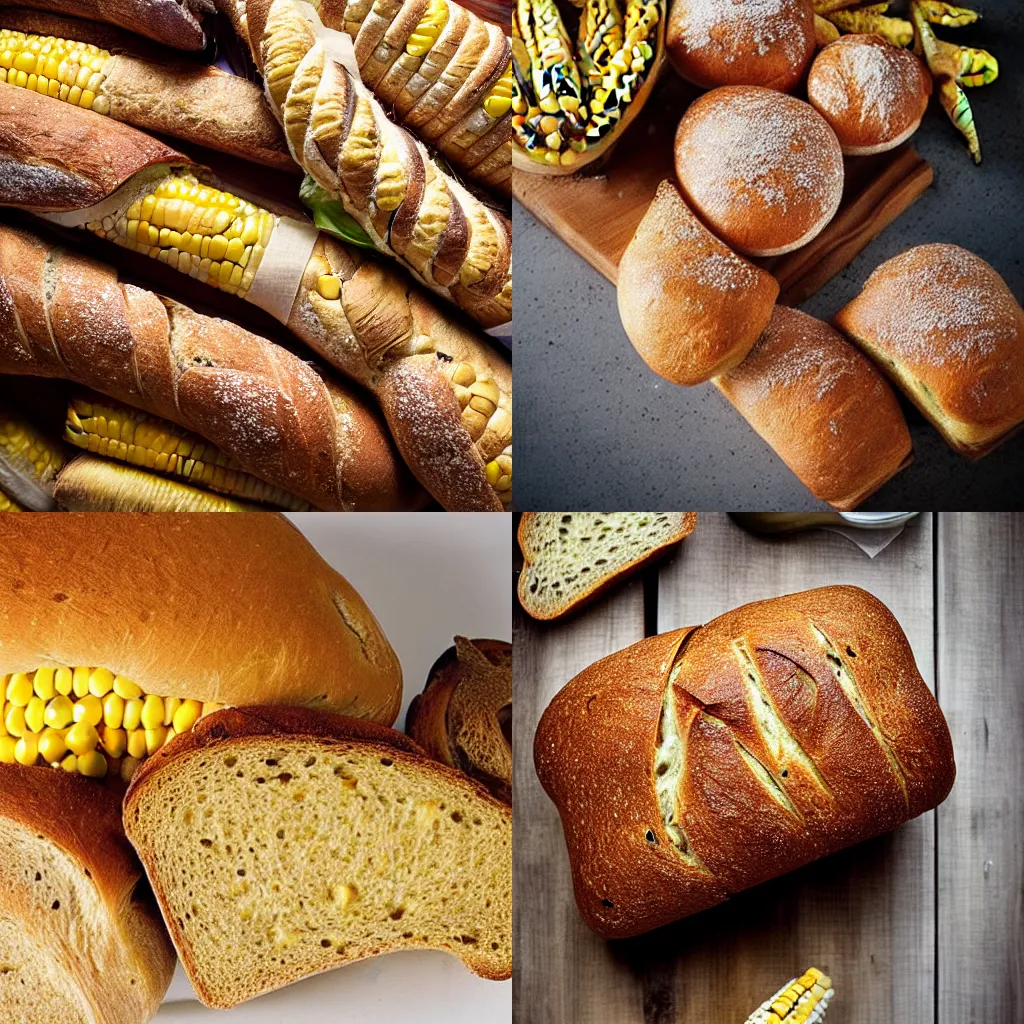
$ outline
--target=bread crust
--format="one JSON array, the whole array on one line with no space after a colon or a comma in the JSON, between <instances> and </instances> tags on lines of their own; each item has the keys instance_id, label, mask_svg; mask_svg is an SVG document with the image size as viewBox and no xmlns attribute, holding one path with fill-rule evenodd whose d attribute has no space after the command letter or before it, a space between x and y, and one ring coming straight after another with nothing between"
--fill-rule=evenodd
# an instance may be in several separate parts
<instances>
[{"instance_id":1,"label":"bread crust","mask_svg":"<svg viewBox=\"0 0 1024 1024\"><path fill-rule=\"evenodd\" d=\"M909 463L912 455L911 439L900 406L889 385L873 364L829 325L799 311L777 305L763 335L744 361L714 381L720 390L816 497L843 511L853 509Z\"/></svg>"},{"instance_id":2,"label":"bread crust","mask_svg":"<svg viewBox=\"0 0 1024 1024\"><path fill-rule=\"evenodd\" d=\"M578 905L586 923L606 938L633 936L714 905L735 893L891 829L943 801L956 776L951 740L942 712L918 672L909 644L896 619L880 601L857 587L822 588L745 605L692 630L681 630L640 642L585 669L556 696L540 720L534 746L537 775L562 816ZM673 793L676 823L683 833L685 854L673 844L656 797L654 761L664 694L675 664L673 722L682 742L681 771ZM830 649L847 667L860 705L840 681L830 659ZM812 630L812 623L829 642L825 647ZM751 663L760 683L748 681Z\"/></svg>"},{"instance_id":3,"label":"bread crust","mask_svg":"<svg viewBox=\"0 0 1024 1024\"><path fill-rule=\"evenodd\" d=\"M0 916L14 916L39 945L39 954L53 957L66 971L67 985L95 1014L96 1024L145 1024L157 1010L170 984L176 958L150 891L142 882L142 869L121 827L121 795L79 775L15 764L0 764L0 819L54 845L83 868L107 915L102 921L74 919L74 910L47 916L46 922L22 916L32 903L20 874L25 867L9 858L0 869Z\"/></svg>"},{"instance_id":4,"label":"bread crust","mask_svg":"<svg viewBox=\"0 0 1024 1024\"><path fill-rule=\"evenodd\" d=\"M533 542L533 530L538 516L556 514L548 513L524 512L521 517L517 534L517 539L524 558L524 566L519 578L518 593L521 606L532 617L538 620L547 621L574 613L595 601L608 590L620 584L624 579L664 556L669 549L680 543L693 532L697 522L697 512L685 512L677 535L665 541L643 557L634 561L615 574L584 593L564 611L550 615L530 605L528 592L529 578L529 566L535 562L540 553Z\"/></svg>"},{"instance_id":5,"label":"bread crust","mask_svg":"<svg viewBox=\"0 0 1024 1024\"><path fill-rule=\"evenodd\" d=\"M734 366L746 356L768 324L780 287L772 275L732 252L699 222L671 181L660 183L656 195L620 260L617 289L618 310L627 336L650 369L674 383L689 386L702 383Z\"/></svg>"},{"instance_id":6,"label":"bread crust","mask_svg":"<svg viewBox=\"0 0 1024 1024\"><path fill-rule=\"evenodd\" d=\"M391 724L401 702L401 670L396 656L373 615L351 585L332 569L285 518L269 513L231 517L201 514L53 514L3 518L0 534L0 675L51 665L102 666L135 681L148 693L233 705L283 703L309 705Z\"/></svg>"},{"instance_id":7,"label":"bread crust","mask_svg":"<svg viewBox=\"0 0 1024 1024\"><path fill-rule=\"evenodd\" d=\"M183 50L202 50L206 44L206 37L198 18L200 11L212 9L209 4L199 0L19 0L23 5L46 10L109 23L142 35L168 46Z\"/></svg>"},{"instance_id":8,"label":"bread crust","mask_svg":"<svg viewBox=\"0 0 1024 1024\"><path fill-rule=\"evenodd\" d=\"M955 450L969 459L981 458L1008 438L1024 420L1024 312L1001 276L983 259L957 246L938 243L914 247L880 265L866 281L859 295L836 314L833 323L861 347L922 411Z\"/></svg>"}]
</instances>

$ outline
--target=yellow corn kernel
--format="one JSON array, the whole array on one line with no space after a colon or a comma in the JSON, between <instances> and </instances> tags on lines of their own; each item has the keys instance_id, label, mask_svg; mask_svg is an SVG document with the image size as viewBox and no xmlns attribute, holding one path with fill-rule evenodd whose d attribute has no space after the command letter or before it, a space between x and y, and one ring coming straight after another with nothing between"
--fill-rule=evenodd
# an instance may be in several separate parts
<instances>
[{"instance_id":1,"label":"yellow corn kernel","mask_svg":"<svg viewBox=\"0 0 1024 1024\"><path fill-rule=\"evenodd\" d=\"M6 702L3 698L2 693L0 693L0 737L8 735L5 720L7 707Z\"/></svg>"},{"instance_id":2,"label":"yellow corn kernel","mask_svg":"<svg viewBox=\"0 0 1024 1024\"><path fill-rule=\"evenodd\" d=\"M99 742L99 736L95 727L87 721L79 721L68 730L65 740L68 748L75 754L79 756L95 750Z\"/></svg>"},{"instance_id":3,"label":"yellow corn kernel","mask_svg":"<svg viewBox=\"0 0 1024 1024\"><path fill-rule=\"evenodd\" d=\"M225 705L211 702L205 702L203 705L203 709L200 717L204 718L222 709Z\"/></svg>"},{"instance_id":4,"label":"yellow corn kernel","mask_svg":"<svg viewBox=\"0 0 1024 1024\"><path fill-rule=\"evenodd\" d=\"M99 725L103 717L103 708L100 699L92 694L88 694L75 703L73 715L75 722L85 722L94 727Z\"/></svg>"},{"instance_id":5,"label":"yellow corn kernel","mask_svg":"<svg viewBox=\"0 0 1024 1024\"><path fill-rule=\"evenodd\" d=\"M147 754L152 755L164 745L167 735L167 729L161 724L153 728L149 728L145 729L145 745Z\"/></svg>"},{"instance_id":6,"label":"yellow corn kernel","mask_svg":"<svg viewBox=\"0 0 1024 1024\"><path fill-rule=\"evenodd\" d=\"M106 694L103 700L103 720L106 726L116 729L121 728L124 719L125 703L124 699L114 692Z\"/></svg>"},{"instance_id":7,"label":"yellow corn kernel","mask_svg":"<svg viewBox=\"0 0 1024 1024\"><path fill-rule=\"evenodd\" d=\"M189 699L184 701L175 713L173 719L173 729L179 734L190 730L201 716L203 707L199 701Z\"/></svg>"},{"instance_id":8,"label":"yellow corn kernel","mask_svg":"<svg viewBox=\"0 0 1024 1024\"><path fill-rule=\"evenodd\" d=\"M15 760L25 766L31 766L35 765L38 759L38 743L37 734L26 732L18 741L15 748Z\"/></svg>"},{"instance_id":9,"label":"yellow corn kernel","mask_svg":"<svg viewBox=\"0 0 1024 1024\"><path fill-rule=\"evenodd\" d=\"M25 673L16 673L11 678L7 686L6 697L8 702L15 706L23 708L27 706L34 693L32 681L29 675Z\"/></svg>"},{"instance_id":10,"label":"yellow corn kernel","mask_svg":"<svg viewBox=\"0 0 1024 1024\"><path fill-rule=\"evenodd\" d=\"M101 753L94 749L78 756L77 769L80 774L87 777L98 778L104 777L108 771L107 761Z\"/></svg>"},{"instance_id":11,"label":"yellow corn kernel","mask_svg":"<svg viewBox=\"0 0 1024 1024\"><path fill-rule=\"evenodd\" d=\"M74 720L74 706L69 698L63 695L58 695L49 702L44 711L44 724L55 729L62 729L71 725Z\"/></svg>"},{"instance_id":12,"label":"yellow corn kernel","mask_svg":"<svg viewBox=\"0 0 1024 1024\"><path fill-rule=\"evenodd\" d=\"M68 753L62 760L60 763L60 767L65 771L69 773L77 772L78 758L72 753Z\"/></svg>"},{"instance_id":13,"label":"yellow corn kernel","mask_svg":"<svg viewBox=\"0 0 1024 1024\"><path fill-rule=\"evenodd\" d=\"M322 275L318 278L317 285L317 292L324 298L330 300L336 300L340 297L341 283L338 277L333 275Z\"/></svg>"},{"instance_id":14,"label":"yellow corn kernel","mask_svg":"<svg viewBox=\"0 0 1024 1024\"><path fill-rule=\"evenodd\" d=\"M101 698L111 691L113 685L114 677L110 671L104 668L97 668L90 674L89 685L89 693L98 698Z\"/></svg>"},{"instance_id":15,"label":"yellow corn kernel","mask_svg":"<svg viewBox=\"0 0 1024 1024\"><path fill-rule=\"evenodd\" d=\"M15 754L17 742L13 737L3 736L0 739L0 763L4 763L11 764L15 763Z\"/></svg>"},{"instance_id":16,"label":"yellow corn kernel","mask_svg":"<svg viewBox=\"0 0 1024 1024\"><path fill-rule=\"evenodd\" d=\"M141 716L141 723L143 728L149 730L163 725L164 713L164 703L161 697L153 695L147 695L144 700Z\"/></svg>"},{"instance_id":17,"label":"yellow corn kernel","mask_svg":"<svg viewBox=\"0 0 1024 1024\"><path fill-rule=\"evenodd\" d=\"M125 702L122 725L125 729L130 730L138 729L140 725L143 702L141 699L130 699Z\"/></svg>"},{"instance_id":18,"label":"yellow corn kernel","mask_svg":"<svg viewBox=\"0 0 1024 1024\"><path fill-rule=\"evenodd\" d=\"M5 718L5 723L6 731L10 736L20 738L26 730L25 715L24 707L8 704Z\"/></svg>"},{"instance_id":19,"label":"yellow corn kernel","mask_svg":"<svg viewBox=\"0 0 1024 1024\"><path fill-rule=\"evenodd\" d=\"M123 757L127 750L127 735L123 729L102 725L99 731L100 743L104 751L112 757L117 758Z\"/></svg>"},{"instance_id":20,"label":"yellow corn kernel","mask_svg":"<svg viewBox=\"0 0 1024 1024\"><path fill-rule=\"evenodd\" d=\"M118 676L114 678L113 687L114 693L126 701L142 697L142 690L137 684L121 676Z\"/></svg>"},{"instance_id":21,"label":"yellow corn kernel","mask_svg":"<svg viewBox=\"0 0 1024 1024\"><path fill-rule=\"evenodd\" d=\"M60 762L67 752L66 742L60 732L52 728L46 728L38 740L38 749L39 755L45 762L52 764Z\"/></svg>"},{"instance_id":22,"label":"yellow corn kernel","mask_svg":"<svg viewBox=\"0 0 1024 1024\"><path fill-rule=\"evenodd\" d=\"M410 56L422 57L430 50L440 35L448 20L448 7L445 0L431 0L426 12L419 23L408 37L405 49Z\"/></svg>"},{"instance_id":23,"label":"yellow corn kernel","mask_svg":"<svg viewBox=\"0 0 1024 1024\"><path fill-rule=\"evenodd\" d=\"M89 685L90 669L86 667L75 667L73 673L73 692L76 698L80 698L86 696L89 691Z\"/></svg>"},{"instance_id":24,"label":"yellow corn kernel","mask_svg":"<svg viewBox=\"0 0 1024 1024\"><path fill-rule=\"evenodd\" d=\"M126 756L121 760L119 772L123 781L130 782L141 762L138 757Z\"/></svg>"},{"instance_id":25,"label":"yellow corn kernel","mask_svg":"<svg viewBox=\"0 0 1024 1024\"><path fill-rule=\"evenodd\" d=\"M507 113L511 107L512 95L512 68L510 63L503 76L492 88L483 102L483 108L490 117L496 119Z\"/></svg>"},{"instance_id":26,"label":"yellow corn kernel","mask_svg":"<svg viewBox=\"0 0 1024 1024\"><path fill-rule=\"evenodd\" d=\"M55 694L55 670L52 668L40 668L35 673L33 681L33 685L36 695L45 701L51 699Z\"/></svg>"},{"instance_id":27,"label":"yellow corn kernel","mask_svg":"<svg viewBox=\"0 0 1024 1024\"><path fill-rule=\"evenodd\" d=\"M73 676L70 668L66 667L61 667L56 670L54 681L55 692L60 695L68 695L72 692Z\"/></svg>"},{"instance_id":28,"label":"yellow corn kernel","mask_svg":"<svg viewBox=\"0 0 1024 1024\"><path fill-rule=\"evenodd\" d=\"M42 731L44 727L44 715L46 704L39 696L33 696L25 710L25 716L26 726L28 730L34 733L38 733Z\"/></svg>"},{"instance_id":29,"label":"yellow corn kernel","mask_svg":"<svg viewBox=\"0 0 1024 1024\"><path fill-rule=\"evenodd\" d=\"M164 700L165 710L162 724L168 727L172 725L174 715L181 705L182 699L175 697L171 697Z\"/></svg>"},{"instance_id":30,"label":"yellow corn kernel","mask_svg":"<svg viewBox=\"0 0 1024 1024\"><path fill-rule=\"evenodd\" d=\"M145 757L147 752L147 748L145 731L141 729L136 729L128 733L127 746L128 754L134 758L141 759Z\"/></svg>"}]
</instances>

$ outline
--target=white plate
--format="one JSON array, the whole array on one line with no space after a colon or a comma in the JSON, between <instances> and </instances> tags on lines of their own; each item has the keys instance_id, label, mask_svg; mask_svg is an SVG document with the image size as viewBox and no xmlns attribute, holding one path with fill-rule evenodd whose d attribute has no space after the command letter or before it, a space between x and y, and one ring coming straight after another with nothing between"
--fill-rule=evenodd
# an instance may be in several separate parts
<instances>
[{"instance_id":1,"label":"white plate","mask_svg":"<svg viewBox=\"0 0 1024 1024\"><path fill-rule=\"evenodd\" d=\"M403 728L407 706L422 687L432 663L453 641L455 634L511 640L512 598L512 514L445 513L347 514L304 513L290 516L327 560L355 586L375 614L401 660L405 684L402 711L395 727ZM443 953L405 952L363 961L295 984L227 1011L211 1011L198 1002L180 966L162 1008L154 1019L160 1024L299 1024L500 1024L511 1020L512 982L494 983L474 976L454 957Z\"/></svg>"}]
</instances>

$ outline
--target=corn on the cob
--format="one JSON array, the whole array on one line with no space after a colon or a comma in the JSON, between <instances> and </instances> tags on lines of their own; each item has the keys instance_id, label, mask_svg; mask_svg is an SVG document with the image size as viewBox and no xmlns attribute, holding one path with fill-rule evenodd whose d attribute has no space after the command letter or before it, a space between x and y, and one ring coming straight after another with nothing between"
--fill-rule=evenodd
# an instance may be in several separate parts
<instances>
[{"instance_id":1,"label":"corn on the cob","mask_svg":"<svg viewBox=\"0 0 1024 1024\"><path fill-rule=\"evenodd\" d=\"M65 439L80 449L180 478L213 491L294 511L309 510L308 503L247 473L231 458L199 437L167 421L113 401L75 398L68 406Z\"/></svg>"},{"instance_id":2,"label":"corn on the cob","mask_svg":"<svg viewBox=\"0 0 1024 1024\"><path fill-rule=\"evenodd\" d=\"M127 782L141 761L180 734L189 731L202 716L218 709L223 705L144 693L137 684L102 667L78 666L49 666L30 671L0 676L0 762L59 767L95 778L117 773Z\"/></svg>"},{"instance_id":3,"label":"corn on the cob","mask_svg":"<svg viewBox=\"0 0 1024 1024\"><path fill-rule=\"evenodd\" d=\"M816 1024L823 1020L829 1003L834 994L831 979L812 967L801 977L792 981L759 1007L748 1019L746 1024Z\"/></svg>"},{"instance_id":4,"label":"corn on the cob","mask_svg":"<svg viewBox=\"0 0 1024 1024\"><path fill-rule=\"evenodd\" d=\"M231 194L200 183L194 176L171 174L158 183L153 190L136 201L119 217L111 216L86 224L90 231L129 249L150 256L221 290L244 297L250 287L274 228L276 219L273 214Z\"/></svg>"},{"instance_id":5,"label":"corn on the cob","mask_svg":"<svg viewBox=\"0 0 1024 1024\"><path fill-rule=\"evenodd\" d=\"M111 53L98 47L53 36L43 36L0 28L0 81L37 92L103 114L109 114L110 100L101 92L106 76Z\"/></svg>"},{"instance_id":6,"label":"corn on the cob","mask_svg":"<svg viewBox=\"0 0 1024 1024\"><path fill-rule=\"evenodd\" d=\"M0 411L0 487L6 494L5 502L11 507L0 507L0 511L14 511L25 510L46 511L55 507L52 496L53 480L65 461L63 453L30 424Z\"/></svg>"}]
</instances>

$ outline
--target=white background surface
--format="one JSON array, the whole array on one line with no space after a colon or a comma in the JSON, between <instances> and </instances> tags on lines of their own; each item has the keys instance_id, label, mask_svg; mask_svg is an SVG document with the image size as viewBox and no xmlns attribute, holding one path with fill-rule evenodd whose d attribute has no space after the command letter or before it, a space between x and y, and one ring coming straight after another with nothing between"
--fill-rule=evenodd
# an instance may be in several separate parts
<instances>
[{"instance_id":1,"label":"white background surface","mask_svg":"<svg viewBox=\"0 0 1024 1024\"><path fill-rule=\"evenodd\" d=\"M405 696L396 728L403 729L408 703L422 688L431 666L457 635L511 640L512 516L473 513L365 514L304 513L290 515L321 554L357 588L380 622L403 666ZM213 1011L199 1004L180 966L163 1007L155 1019L159 1024L298 1024L393 1024L499 1024L511 1021L511 982L496 983L473 976L459 960L447 953L417 951L378 957L311 978L226 1011Z\"/></svg>"}]
</instances>

